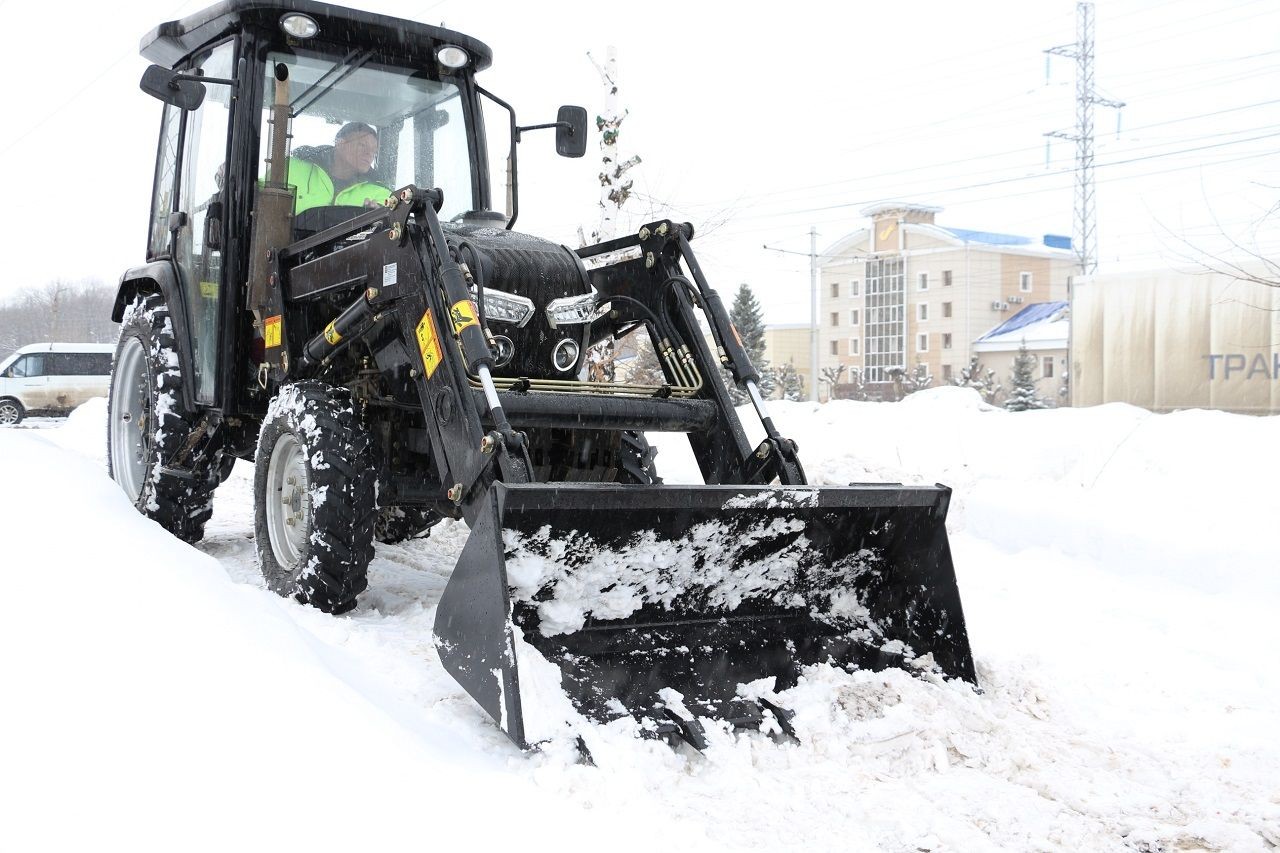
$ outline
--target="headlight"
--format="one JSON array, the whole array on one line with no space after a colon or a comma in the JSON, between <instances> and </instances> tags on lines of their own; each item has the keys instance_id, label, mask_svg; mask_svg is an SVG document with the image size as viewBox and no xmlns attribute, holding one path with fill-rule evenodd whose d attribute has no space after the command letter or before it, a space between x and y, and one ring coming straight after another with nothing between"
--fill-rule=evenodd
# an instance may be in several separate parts
<instances>
[{"instance_id":1,"label":"headlight","mask_svg":"<svg viewBox=\"0 0 1280 853\"><path fill-rule=\"evenodd\" d=\"M483 295L483 301L486 320L503 322L513 324L518 327L523 327L533 315L535 311L533 302L525 297L485 287Z\"/></svg>"},{"instance_id":2,"label":"headlight","mask_svg":"<svg viewBox=\"0 0 1280 853\"><path fill-rule=\"evenodd\" d=\"M317 22L309 16L301 13L293 13L282 16L280 23L281 28L290 36L300 39L308 39L317 35L319 28Z\"/></svg>"},{"instance_id":3,"label":"headlight","mask_svg":"<svg viewBox=\"0 0 1280 853\"><path fill-rule=\"evenodd\" d=\"M607 314L610 309L608 301L597 305L595 293L585 295L559 298L549 302L545 310L546 317L551 327L556 328L562 324L578 324L589 323Z\"/></svg>"},{"instance_id":4,"label":"headlight","mask_svg":"<svg viewBox=\"0 0 1280 853\"><path fill-rule=\"evenodd\" d=\"M448 45L439 49L436 55L439 62L446 67L452 69L456 69L464 67L468 62L470 58L468 52L458 46Z\"/></svg>"},{"instance_id":5,"label":"headlight","mask_svg":"<svg viewBox=\"0 0 1280 853\"><path fill-rule=\"evenodd\" d=\"M559 341L552 350L552 366L560 373L570 372L577 362L580 352L579 344L574 340L566 338Z\"/></svg>"}]
</instances>

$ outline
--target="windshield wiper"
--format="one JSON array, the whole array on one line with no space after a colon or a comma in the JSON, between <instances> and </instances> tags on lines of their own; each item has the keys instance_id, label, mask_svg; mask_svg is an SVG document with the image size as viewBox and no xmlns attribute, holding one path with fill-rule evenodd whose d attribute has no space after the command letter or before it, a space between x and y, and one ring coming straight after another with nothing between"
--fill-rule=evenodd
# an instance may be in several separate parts
<instances>
[{"instance_id":1,"label":"windshield wiper","mask_svg":"<svg viewBox=\"0 0 1280 853\"><path fill-rule=\"evenodd\" d=\"M291 114L296 117L302 113L368 61L372 54L372 50L367 49L363 51L353 50L345 57L337 62L320 77L314 85L290 104ZM336 74L332 82L325 84L326 79Z\"/></svg>"}]
</instances>

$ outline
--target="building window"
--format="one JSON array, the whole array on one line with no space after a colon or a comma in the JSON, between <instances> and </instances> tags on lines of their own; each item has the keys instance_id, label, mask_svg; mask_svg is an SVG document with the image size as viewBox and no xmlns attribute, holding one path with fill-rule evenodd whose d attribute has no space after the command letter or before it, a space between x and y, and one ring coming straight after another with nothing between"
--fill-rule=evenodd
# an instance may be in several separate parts
<instances>
[{"instance_id":1,"label":"building window","mask_svg":"<svg viewBox=\"0 0 1280 853\"><path fill-rule=\"evenodd\" d=\"M894 368L905 369L905 278L902 257L875 258L866 262L863 327L865 377L868 382L888 382L887 370Z\"/></svg>"},{"instance_id":2,"label":"building window","mask_svg":"<svg viewBox=\"0 0 1280 853\"><path fill-rule=\"evenodd\" d=\"M1054 365L1052 357L1043 357L1043 378L1052 378L1054 375Z\"/></svg>"},{"instance_id":3,"label":"building window","mask_svg":"<svg viewBox=\"0 0 1280 853\"><path fill-rule=\"evenodd\" d=\"M942 336L942 349L952 349L952 333L944 333Z\"/></svg>"},{"instance_id":4,"label":"building window","mask_svg":"<svg viewBox=\"0 0 1280 853\"><path fill-rule=\"evenodd\" d=\"M851 321L850 319L851 325L856 327L859 323L859 312L856 308L850 312Z\"/></svg>"},{"instance_id":5,"label":"building window","mask_svg":"<svg viewBox=\"0 0 1280 853\"><path fill-rule=\"evenodd\" d=\"M830 294L832 298L839 298L839 283L833 282L830 287Z\"/></svg>"},{"instance_id":6,"label":"building window","mask_svg":"<svg viewBox=\"0 0 1280 853\"><path fill-rule=\"evenodd\" d=\"M927 290L929 285L929 274L926 272L922 272L918 274L918 288L921 292Z\"/></svg>"},{"instance_id":7,"label":"building window","mask_svg":"<svg viewBox=\"0 0 1280 853\"><path fill-rule=\"evenodd\" d=\"M1021 272L1019 279L1019 287L1020 291L1026 293L1032 290L1032 272Z\"/></svg>"},{"instance_id":8,"label":"building window","mask_svg":"<svg viewBox=\"0 0 1280 853\"><path fill-rule=\"evenodd\" d=\"M831 326L839 326L839 312L831 312Z\"/></svg>"},{"instance_id":9,"label":"building window","mask_svg":"<svg viewBox=\"0 0 1280 853\"><path fill-rule=\"evenodd\" d=\"M850 283L850 295L855 297L859 295L859 283L856 279Z\"/></svg>"},{"instance_id":10,"label":"building window","mask_svg":"<svg viewBox=\"0 0 1280 853\"><path fill-rule=\"evenodd\" d=\"M851 338L849 342L849 354L856 355L860 353L859 339L855 338Z\"/></svg>"},{"instance_id":11,"label":"building window","mask_svg":"<svg viewBox=\"0 0 1280 853\"><path fill-rule=\"evenodd\" d=\"M944 270L942 273L942 283L944 287L948 287L952 285L952 270Z\"/></svg>"},{"instance_id":12,"label":"building window","mask_svg":"<svg viewBox=\"0 0 1280 853\"><path fill-rule=\"evenodd\" d=\"M952 381L952 366L948 364L942 366L942 377L943 381L948 383Z\"/></svg>"},{"instance_id":13,"label":"building window","mask_svg":"<svg viewBox=\"0 0 1280 853\"><path fill-rule=\"evenodd\" d=\"M839 355L838 341L832 340L830 343L830 355Z\"/></svg>"},{"instance_id":14,"label":"building window","mask_svg":"<svg viewBox=\"0 0 1280 853\"><path fill-rule=\"evenodd\" d=\"M928 352L928 334L919 334L917 342L917 352Z\"/></svg>"},{"instance_id":15,"label":"building window","mask_svg":"<svg viewBox=\"0 0 1280 853\"><path fill-rule=\"evenodd\" d=\"M919 303L917 306L917 320L922 322L928 320L928 303Z\"/></svg>"},{"instance_id":16,"label":"building window","mask_svg":"<svg viewBox=\"0 0 1280 853\"><path fill-rule=\"evenodd\" d=\"M942 302L942 314L943 318L952 318L952 302Z\"/></svg>"}]
</instances>

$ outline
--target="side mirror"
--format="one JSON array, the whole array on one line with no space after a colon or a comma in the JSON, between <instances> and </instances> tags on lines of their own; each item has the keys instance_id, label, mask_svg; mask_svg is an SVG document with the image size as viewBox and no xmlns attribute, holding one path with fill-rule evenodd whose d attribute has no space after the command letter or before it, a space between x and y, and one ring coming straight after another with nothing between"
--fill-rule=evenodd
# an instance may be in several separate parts
<instances>
[{"instance_id":1,"label":"side mirror","mask_svg":"<svg viewBox=\"0 0 1280 853\"><path fill-rule=\"evenodd\" d=\"M585 154L587 143L587 111L581 106L564 105L559 108L557 116L556 137L556 150L558 155L573 158L580 158Z\"/></svg>"},{"instance_id":2,"label":"side mirror","mask_svg":"<svg viewBox=\"0 0 1280 853\"><path fill-rule=\"evenodd\" d=\"M196 110L201 104L206 94L206 88L203 83L190 79L186 75L152 64L144 73L140 83L141 90L165 103L170 104L184 110Z\"/></svg>"}]
</instances>

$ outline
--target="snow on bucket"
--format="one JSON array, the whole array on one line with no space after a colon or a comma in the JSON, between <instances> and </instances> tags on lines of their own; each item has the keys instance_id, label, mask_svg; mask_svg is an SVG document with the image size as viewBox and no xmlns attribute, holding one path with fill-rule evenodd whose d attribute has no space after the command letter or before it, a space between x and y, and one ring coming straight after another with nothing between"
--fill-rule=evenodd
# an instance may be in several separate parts
<instances>
[{"instance_id":1,"label":"snow on bucket","mask_svg":"<svg viewBox=\"0 0 1280 853\"><path fill-rule=\"evenodd\" d=\"M894 666L934 671L973 682L975 675L945 529L949 490L944 487L864 486L809 488L710 486L498 485L494 485L438 606L436 641L445 667L522 748L572 730L577 717L600 722L631 715L655 735L674 734L699 745L699 718L720 719L741 727L757 727L769 715L786 729L786 711L741 699L739 685L773 677L776 691L794 686L804 666L826 661L848 669Z\"/></svg>"}]
</instances>

